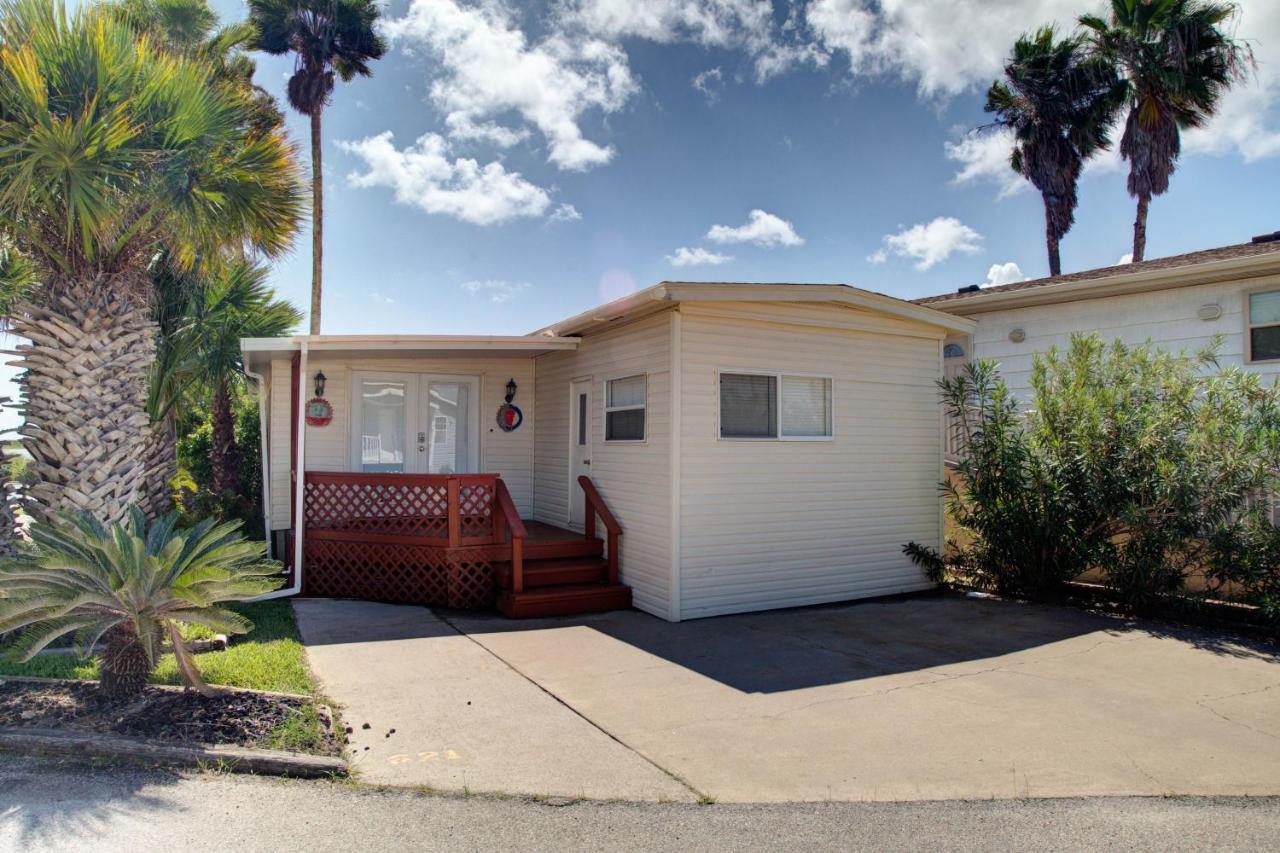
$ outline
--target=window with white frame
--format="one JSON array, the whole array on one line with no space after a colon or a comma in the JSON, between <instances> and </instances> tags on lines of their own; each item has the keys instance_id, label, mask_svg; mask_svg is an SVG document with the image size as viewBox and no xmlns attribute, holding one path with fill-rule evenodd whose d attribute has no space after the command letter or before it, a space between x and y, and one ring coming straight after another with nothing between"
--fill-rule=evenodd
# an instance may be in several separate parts
<instances>
[{"instance_id":1,"label":"window with white frame","mask_svg":"<svg viewBox=\"0 0 1280 853\"><path fill-rule=\"evenodd\" d=\"M1273 290L1247 294L1247 330L1250 361L1265 361L1280 360L1280 290Z\"/></svg>"},{"instance_id":2,"label":"window with white frame","mask_svg":"<svg viewBox=\"0 0 1280 853\"><path fill-rule=\"evenodd\" d=\"M832 400L832 380L828 377L781 374L723 372L719 374L720 396L719 419L719 437L730 439L770 439L795 440L828 438L832 436L833 413Z\"/></svg>"},{"instance_id":3,"label":"window with white frame","mask_svg":"<svg viewBox=\"0 0 1280 853\"><path fill-rule=\"evenodd\" d=\"M641 441L645 440L646 394L647 377L643 374L608 380L606 384L605 417L605 440L610 442L619 441Z\"/></svg>"}]
</instances>

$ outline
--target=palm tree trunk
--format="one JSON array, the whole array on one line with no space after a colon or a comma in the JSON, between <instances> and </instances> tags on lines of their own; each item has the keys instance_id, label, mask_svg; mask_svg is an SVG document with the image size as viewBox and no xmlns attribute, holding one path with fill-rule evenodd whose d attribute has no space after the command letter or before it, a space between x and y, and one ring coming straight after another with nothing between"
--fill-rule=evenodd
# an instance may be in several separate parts
<instances>
[{"instance_id":1,"label":"palm tree trunk","mask_svg":"<svg viewBox=\"0 0 1280 853\"><path fill-rule=\"evenodd\" d=\"M211 472L213 489L216 494L239 493L239 454L235 443L234 426L234 415L227 383L224 381L219 383L213 398L211 418L212 422Z\"/></svg>"},{"instance_id":2,"label":"palm tree trunk","mask_svg":"<svg viewBox=\"0 0 1280 853\"><path fill-rule=\"evenodd\" d=\"M1149 207L1151 196L1146 194L1139 194L1138 199L1137 210L1134 225L1132 261L1136 263L1144 260L1146 241L1146 227Z\"/></svg>"},{"instance_id":3,"label":"palm tree trunk","mask_svg":"<svg viewBox=\"0 0 1280 853\"><path fill-rule=\"evenodd\" d=\"M101 670L99 686L103 695L110 699L123 700L138 696L146 686L151 672L151 664L142 641L131 626L121 624L107 632L105 647L101 654Z\"/></svg>"},{"instance_id":4,"label":"palm tree trunk","mask_svg":"<svg viewBox=\"0 0 1280 853\"><path fill-rule=\"evenodd\" d=\"M19 537L14 498L8 474L8 457L0 443L0 557L12 557L16 552L16 542ZM8 402L8 398L3 398L0 402Z\"/></svg>"},{"instance_id":5,"label":"palm tree trunk","mask_svg":"<svg viewBox=\"0 0 1280 853\"><path fill-rule=\"evenodd\" d=\"M177 445L176 426L172 415L166 415L160 423L153 424L149 437L146 478L146 493L144 509L148 517L154 518L162 516L174 508L170 491L170 482L177 472Z\"/></svg>"},{"instance_id":6,"label":"palm tree trunk","mask_svg":"<svg viewBox=\"0 0 1280 853\"><path fill-rule=\"evenodd\" d=\"M37 481L30 490L33 511L86 511L106 525L124 520L129 506L140 503L146 496L147 448L151 423L145 408L150 369L155 357L155 325L145 295L148 283L125 281L117 277L98 276L86 279L52 279L45 283L40 304L21 305L13 319L13 333L31 342L18 347L25 370L20 379L25 422L20 432L33 459L32 468Z\"/></svg>"},{"instance_id":7,"label":"palm tree trunk","mask_svg":"<svg viewBox=\"0 0 1280 853\"><path fill-rule=\"evenodd\" d=\"M320 334L321 323L322 273L323 243L323 185L322 162L321 110L318 106L310 116L310 125L313 183L312 239L313 245L311 305L310 310L310 332L314 335Z\"/></svg>"},{"instance_id":8,"label":"palm tree trunk","mask_svg":"<svg viewBox=\"0 0 1280 853\"><path fill-rule=\"evenodd\" d=\"M1050 200L1046 196L1043 200L1045 215L1045 232L1050 276L1057 276L1061 274L1061 268L1059 239L1054 227Z\"/></svg>"}]
</instances>

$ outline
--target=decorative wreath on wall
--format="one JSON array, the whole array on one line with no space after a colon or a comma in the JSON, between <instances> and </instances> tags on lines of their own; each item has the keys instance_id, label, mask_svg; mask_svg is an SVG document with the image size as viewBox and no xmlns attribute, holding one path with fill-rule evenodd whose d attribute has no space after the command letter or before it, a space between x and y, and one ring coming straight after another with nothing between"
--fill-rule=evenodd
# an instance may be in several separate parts
<instances>
[{"instance_id":1,"label":"decorative wreath on wall","mask_svg":"<svg viewBox=\"0 0 1280 853\"><path fill-rule=\"evenodd\" d=\"M511 432L517 429L521 426L523 419L523 415L520 409L512 403L504 403L498 410L496 420L499 428L506 432Z\"/></svg>"},{"instance_id":2,"label":"decorative wreath on wall","mask_svg":"<svg viewBox=\"0 0 1280 853\"><path fill-rule=\"evenodd\" d=\"M315 397L308 401L305 411L305 422L311 426L325 426L331 422L333 414L332 404L322 397Z\"/></svg>"}]
</instances>

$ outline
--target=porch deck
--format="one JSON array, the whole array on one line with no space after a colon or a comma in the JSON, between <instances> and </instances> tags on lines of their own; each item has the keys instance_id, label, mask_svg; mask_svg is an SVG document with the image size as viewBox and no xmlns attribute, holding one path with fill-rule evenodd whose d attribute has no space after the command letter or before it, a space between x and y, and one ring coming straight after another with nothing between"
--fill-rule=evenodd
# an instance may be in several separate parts
<instances>
[{"instance_id":1,"label":"porch deck","mask_svg":"<svg viewBox=\"0 0 1280 853\"><path fill-rule=\"evenodd\" d=\"M303 589L307 595L435 605L465 609L496 608L511 617L565 615L630 607L631 589L619 582L619 540L622 530L589 479L581 477L586 521L582 533L520 518L505 484L496 474L424 475L306 472L303 503ZM596 518L603 520L607 541L596 536Z\"/></svg>"}]
</instances>

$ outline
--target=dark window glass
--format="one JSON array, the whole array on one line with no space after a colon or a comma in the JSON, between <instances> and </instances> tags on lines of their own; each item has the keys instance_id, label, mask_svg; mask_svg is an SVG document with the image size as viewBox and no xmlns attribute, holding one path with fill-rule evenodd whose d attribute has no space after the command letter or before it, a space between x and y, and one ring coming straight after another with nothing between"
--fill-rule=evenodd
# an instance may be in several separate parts
<instances>
[{"instance_id":1,"label":"dark window glass","mask_svg":"<svg viewBox=\"0 0 1280 853\"><path fill-rule=\"evenodd\" d=\"M1280 359L1280 326L1272 326L1251 329L1251 359L1256 361Z\"/></svg>"},{"instance_id":2,"label":"dark window glass","mask_svg":"<svg viewBox=\"0 0 1280 853\"><path fill-rule=\"evenodd\" d=\"M776 377L744 374L720 374L720 436L728 438L777 438L777 396Z\"/></svg>"},{"instance_id":3,"label":"dark window glass","mask_svg":"<svg viewBox=\"0 0 1280 853\"><path fill-rule=\"evenodd\" d=\"M588 412L588 396L585 394L580 394L578 398L578 446L586 446L588 438L588 424L587 420Z\"/></svg>"},{"instance_id":4,"label":"dark window glass","mask_svg":"<svg viewBox=\"0 0 1280 853\"><path fill-rule=\"evenodd\" d=\"M630 409L629 410L611 411L606 414L606 439L610 441L639 441L644 439L645 409Z\"/></svg>"}]
</instances>

